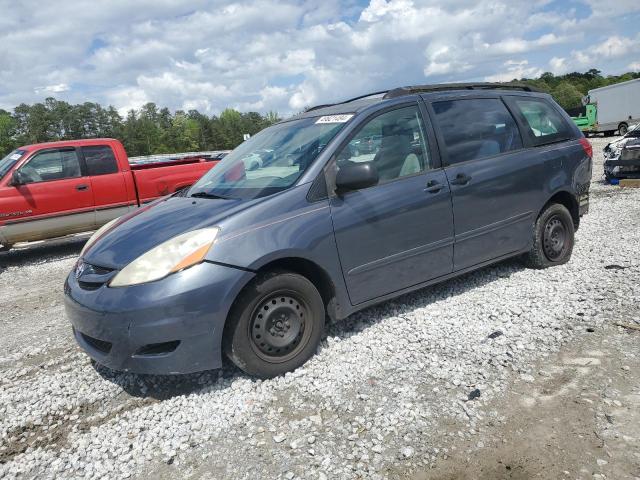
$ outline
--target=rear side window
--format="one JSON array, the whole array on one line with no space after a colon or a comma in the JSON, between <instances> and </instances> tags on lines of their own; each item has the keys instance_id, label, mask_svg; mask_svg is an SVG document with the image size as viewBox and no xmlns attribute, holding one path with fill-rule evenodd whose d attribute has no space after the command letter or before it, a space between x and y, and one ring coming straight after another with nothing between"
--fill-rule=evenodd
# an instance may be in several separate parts
<instances>
[{"instance_id":1,"label":"rear side window","mask_svg":"<svg viewBox=\"0 0 640 480\"><path fill-rule=\"evenodd\" d=\"M564 118L561 115L549 102L543 99L519 97L512 96L511 101L516 112L520 113L522 122L525 126L525 135L527 135L533 145L539 145L568 139L572 137L572 132Z\"/></svg>"},{"instance_id":2,"label":"rear side window","mask_svg":"<svg viewBox=\"0 0 640 480\"><path fill-rule=\"evenodd\" d=\"M90 176L102 175L116 173L119 171L116 159L110 146L102 145L100 146L90 146L82 147L82 150L87 168L87 174Z\"/></svg>"},{"instance_id":3,"label":"rear side window","mask_svg":"<svg viewBox=\"0 0 640 480\"><path fill-rule=\"evenodd\" d=\"M461 99L455 100L436 102L432 104L436 115L436 120L445 142L448 164L454 164L493 156L522 148L522 142L518 128L513 118L504 104L500 99Z\"/></svg>"}]
</instances>

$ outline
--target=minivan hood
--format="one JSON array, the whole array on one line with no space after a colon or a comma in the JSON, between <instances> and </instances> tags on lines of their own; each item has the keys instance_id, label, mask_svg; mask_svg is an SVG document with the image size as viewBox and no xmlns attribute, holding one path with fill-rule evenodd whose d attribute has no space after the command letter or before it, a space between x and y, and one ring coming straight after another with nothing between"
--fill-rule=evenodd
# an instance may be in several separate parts
<instances>
[{"instance_id":1,"label":"minivan hood","mask_svg":"<svg viewBox=\"0 0 640 480\"><path fill-rule=\"evenodd\" d=\"M254 204L257 200L223 199L203 199L175 196L161 200L122 217L123 222L104 234L84 255L85 261L91 264L111 268L120 269L151 249L176 236L189 231L217 225L219 221Z\"/></svg>"}]
</instances>

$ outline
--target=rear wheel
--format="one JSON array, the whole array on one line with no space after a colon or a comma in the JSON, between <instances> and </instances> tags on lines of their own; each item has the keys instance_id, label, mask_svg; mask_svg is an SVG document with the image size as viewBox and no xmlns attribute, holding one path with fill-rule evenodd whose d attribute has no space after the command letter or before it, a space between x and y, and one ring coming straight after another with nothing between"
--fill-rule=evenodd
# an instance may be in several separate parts
<instances>
[{"instance_id":1,"label":"rear wheel","mask_svg":"<svg viewBox=\"0 0 640 480\"><path fill-rule=\"evenodd\" d=\"M573 250L575 229L572 217L566 207L560 204L551 204L545 208L536 221L534 228L534 239L532 248L526 256L527 263L530 267L540 269L563 264L567 262L570 258Z\"/></svg>"},{"instance_id":2,"label":"rear wheel","mask_svg":"<svg viewBox=\"0 0 640 480\"><path fill-rule=\"evenodd\" d=\"M249 374L263 378L271 378L293 370L305 363L316 351L324 329L325 311L324 304L318 290L307 278L294 273L281 271L261 275L248 285L239 296L225 326L224 343L223 347L228 358L237 366Z\"/></svg>"},{"instance_id":3,"label":"rear wheel","mask_svg":"<svg viewBox=\"0 0 640 480\"><path fill-rule=\"evenodd\" d=\"M628 132L628 126L626 123L622 123L618 126L618 130L619 134L623 136L627 134Z\"/></svg>"}]
</instances>

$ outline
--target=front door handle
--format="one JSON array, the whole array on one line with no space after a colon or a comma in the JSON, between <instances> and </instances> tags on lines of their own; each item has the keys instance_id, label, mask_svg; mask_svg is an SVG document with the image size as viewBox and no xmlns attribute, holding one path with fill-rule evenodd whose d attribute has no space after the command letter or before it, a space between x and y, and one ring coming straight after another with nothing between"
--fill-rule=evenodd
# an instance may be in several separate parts
<instances>
[{"instance_id":1,"label":"front door handle","mask_svg":"<svg viewBox=\"0 0 640 480\"><path fill-rule=\"evenodd\" d=\"M89 187L87 185L83 184L79 185L78 185L74 188L79 191L85 191L89 189Z\"/></svg>"},{"instance_id":2,"label":"front door handle","mask_svg":"<svg viewBox=\"0 0 640 480\"><path fill-rule=\"evenodd\" d=\"M428 181L426 188L423 190L428 193L437 193L442 190L443 187L444 186L436 181L430 181L429 183Z\"/></svg>"},{"instance_id":3,"label":"front door handle","mask_svg":"<svg viewBox=\"0 0 640 480\"><path fill-rule=\"evenodd\" d=\"M459 173L454 179L450 181L451 184L456 185L465 185L469 183L471 179L471 177L463 173Z\"/></svg>"}]
</instances>

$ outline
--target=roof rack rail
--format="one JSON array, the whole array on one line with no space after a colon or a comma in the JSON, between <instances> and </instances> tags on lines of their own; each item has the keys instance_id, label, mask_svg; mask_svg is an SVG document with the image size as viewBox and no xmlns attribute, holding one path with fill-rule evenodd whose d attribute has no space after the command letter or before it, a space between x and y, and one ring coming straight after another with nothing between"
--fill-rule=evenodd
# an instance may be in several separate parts
<instances>
[{"instance_id":1,"label":"roof rack rail","mask_svg":"<svg viewBox=\"0 0 640 480\"><path fill-rule=\"evenodd\" d=\"M507 82L503 83L497 82L477 82L475 83L455 83L441 84L419 85L396 88L388 91L383 98L388 99L416 93L456 90L500 89L510 89L521 90L531 92L541 92L543 91L529 85L518 82Z\"/></svg>"},{"instance_id":2,"label":"roof rack rail","mask_svg":"<svg viewBox=\"0 0 640 480\"><path fill-rule=\"evenodd\" d=\"M385 90L366 94L351 98L347 100L335 103L329 104L323 104L314 106L306 110L305 113L311 111L327 107L344 104L372 96L377 95L384 94L388 93L388 90Z\"/></svg>"}]
</instances>

